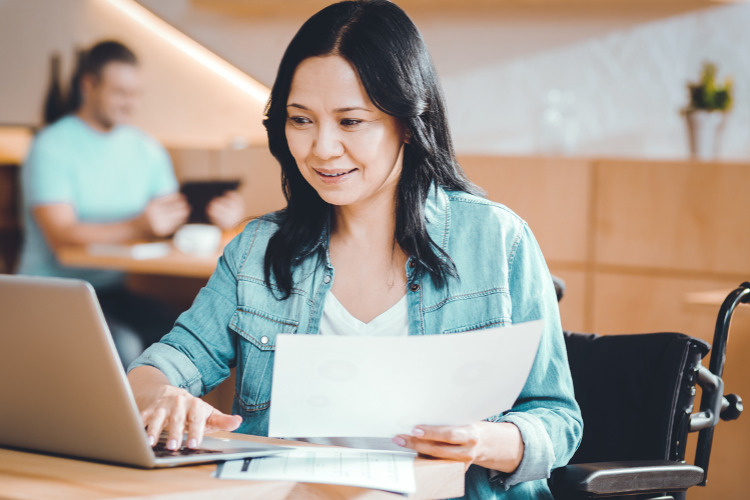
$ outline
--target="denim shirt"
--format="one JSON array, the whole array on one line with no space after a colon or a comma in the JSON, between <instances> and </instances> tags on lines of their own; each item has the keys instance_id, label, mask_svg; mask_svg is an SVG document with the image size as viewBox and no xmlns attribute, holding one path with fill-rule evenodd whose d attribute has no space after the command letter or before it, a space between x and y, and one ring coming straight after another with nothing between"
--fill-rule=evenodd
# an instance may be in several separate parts
<instances>
[{"instance_id":1,"label":"denim shirt","mask_svg":"<svg viewBox=\"0 0 750 500\"><path fill-rule=\"evenodd\" d=\"M546 481L551 469L566 464L578 446L583 424L573 391L554 288L541 251L526 223L504 206L465 193L432 188L424 209L430 238L452 258L459 276L447 279L447 284L439 289L428 274L419 273L412 257L406 263L409 335L451 334L523 322L544 318L545 330L528 380L512 409L492 415L486 420L511 422L519 428L524 444L524 457L514 473L503 474L472 465L466 474L466 498L551 498ZM277 333L317 334L325 298L336 277L328 256L328 233L322 234L315 250L299 258L294 270L292 295L284 300L269 291L264 279L263 262L268 240L277 229L274 216L266 216L249 223L241 234L228 244L209 282L199 293L190 309L181 315L171 332L149 348L130 366L151 365L163 371L171 383L197 396L207 393L229 376L231 367L236 367L236 391L232 411L244 418L238 432L267 436L274 351Z\"/></svg>"}]
</instances>

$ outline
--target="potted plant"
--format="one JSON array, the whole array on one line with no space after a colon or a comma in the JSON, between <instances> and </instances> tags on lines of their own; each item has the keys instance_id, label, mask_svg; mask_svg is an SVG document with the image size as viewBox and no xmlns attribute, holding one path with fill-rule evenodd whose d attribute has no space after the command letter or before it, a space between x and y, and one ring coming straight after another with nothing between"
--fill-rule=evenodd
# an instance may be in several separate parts
<instances>
[{"instance_id":1,"label":"potted plant","mask_svg":"<svg viewBox=\"0 0 750 500\"><path fill-rule=\"evenodd\" d=\"M715 63L705 62L702 68L701 77L699 83L687 83L690 101L688 105L683 111L687 125L691 157L704 160L713 158L717 155L720 138L725 122L727 112L732 108L732 82L730 78L726 78L722 86L716 82L717 69Z\"/></svg>"}]
</instances>

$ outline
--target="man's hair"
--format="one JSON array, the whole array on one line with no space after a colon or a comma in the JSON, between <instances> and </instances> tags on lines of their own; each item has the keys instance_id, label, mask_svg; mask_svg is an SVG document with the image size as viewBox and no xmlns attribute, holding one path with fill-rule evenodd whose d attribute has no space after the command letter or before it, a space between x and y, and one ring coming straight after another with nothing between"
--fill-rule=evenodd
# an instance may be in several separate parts
<instances>
[{"instance_id":1,"label":"man's hair","mask_svg":"<svg viewBox=\"0 0 750 500\"><path fill-rule=\"evenodd\" d=\"M86 52L81 59L78 71L81 76L86 75L92 75L100 78L102 69L109 63L114 62L120 62L134 65L138 64L137 57L130 49L120 42L109 40L97 43Z\"/></svg>"},{"instance_id":2,"label":"man's hair","mask_svg":"<svg viewBox=\"0 0 750 500\"><path fill-rule=\"evenodd\" d=\"M292 291L292 267L299 258L314 249L331 215L331 206L325 202L302 176L290 151L286 138L287 102L294 73L301 62L310 57L336 55L344 58L354 67L369 98L382 111L399 119L407 130L409 141L404 146L403 167L397 188L395 240L402 249L416 260L419 274L428 273L438 286L443 286L448 275L457 276L453 262L428 235L424 210L427 196L432 185L475 193L479 191L465 176L456 159L447 121L442 91L426 46L418 30L407 14L392 2L384 0L342 1L324 8L305 22L290 43L282 59L265 112L264 124L267 130L270 151L280 163L282 171L282 187L288 203L280 220L280 227L269 241L264 264L266 285L281 291L286 298Z\"/></svg>"}]
</instances>

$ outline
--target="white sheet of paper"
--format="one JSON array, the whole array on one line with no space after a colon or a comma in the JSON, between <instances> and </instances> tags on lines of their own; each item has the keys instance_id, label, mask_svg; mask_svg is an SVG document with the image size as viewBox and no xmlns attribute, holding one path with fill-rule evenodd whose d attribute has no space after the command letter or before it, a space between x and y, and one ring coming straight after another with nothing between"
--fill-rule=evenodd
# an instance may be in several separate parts
<instances>
[{"instance_id":1,"label":"white sheet of paper","mask_svg":"<svg viewBox=\"0 0 750 500\"><path fill-rule=\"evenodd\" d=\"M414 456L384 452L340 448L320 447L299 447L292 451L271 456L250 459L227 461L217 469L215 476L222 479L238 479L272 481L292 481L347 485L378 489L401 493L412 493L416 491L416 484L414 470Z\"/></svg>"},{"instance_id":2,"label":"white sheet of paper","mask_svg":"<svg viewBox=\"0 0 750 500\"><path fill-rule=\"evenodd\" d=\"M269 435L276 437L390 437L411 431L415 425L462 425L481 420L511 408L524 385L534 360L543 328L543 319L512 326L455 334L398 337L352 337L278 334L271 395Z\"/></svg>"}]
</instances>

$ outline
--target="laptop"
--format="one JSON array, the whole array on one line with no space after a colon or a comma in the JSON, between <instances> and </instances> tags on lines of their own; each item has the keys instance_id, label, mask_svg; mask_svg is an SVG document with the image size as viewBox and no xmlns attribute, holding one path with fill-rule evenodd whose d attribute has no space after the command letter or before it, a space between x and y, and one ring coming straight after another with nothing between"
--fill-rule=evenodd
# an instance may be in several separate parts
<instances>
[{"instance_id":1,"label":"laptop","mask_svg":"<svg viewBox=\"0 0 750 500\"><path fill-rule=\"evenodd\" d=\"M138 410L93 289L88 282L71 279L0 275L0 421L0 446L9 447L145 468L165 467L269 455L291 449L287 447L236 440L205 437L200 450L158 451L150 448Z\"/></svg>"}]
</instances>

